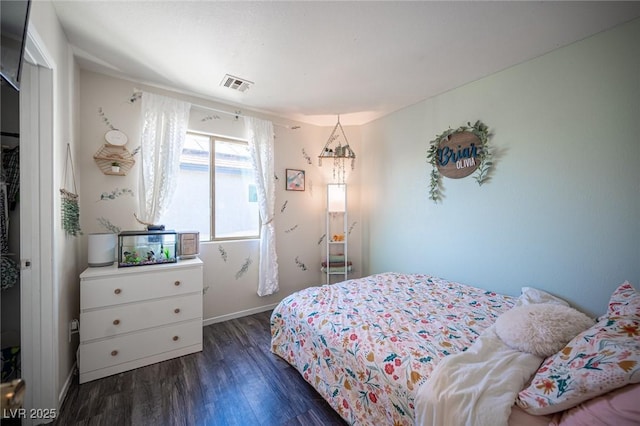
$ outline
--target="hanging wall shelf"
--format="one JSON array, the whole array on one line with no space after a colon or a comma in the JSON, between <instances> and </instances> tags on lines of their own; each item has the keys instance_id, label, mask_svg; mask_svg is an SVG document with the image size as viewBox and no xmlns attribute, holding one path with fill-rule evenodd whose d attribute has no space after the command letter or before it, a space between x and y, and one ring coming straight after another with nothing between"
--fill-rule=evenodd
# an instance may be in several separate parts
<instances>
[{"instance_id":1,"label":"hanging wall shelf","mask_svg":"<svg viewBox=\"0 0 640 426\"><path fill-rule=\"evenodd\" d=\"M338 116L338 120L332 132L319 156L319 164L321 167L323 158L328 158L333 159L337 158L348 159L355 159L355 153L350 147Z\"/></svg>"},{"instance_id":2,"label":"hanging wall shelf","mask_svg":"<svg viewBox=\"0 0 640 426\"><path fill-rule=\"evenodd\" d=\"M332 132L318 157L319 157L319 161L318 165L322 167L322 159L328 159L333 160L333 175L335 181L344 183L346 175L345 173L344 162L347 159L351 159L351 169L353 170L355 166L355 160L356 156L354 151L350 147L344 131L340 122L339 115L337 122Z\"/></svg>"},{"instance_id":3,"label":"hanging wall shelf","mask_svg":"<svg viewBox=\"0 0 640 426\"><path fill-rule=\"evenodd\" d=\"M125 176L135 163L133 156L124 146L127 142L127 138L125 134L117 130L112 130L105 135L107 143L102 146L94 156L94 160L102 172L106 175L110 175Z\"/></svg>"},{"instance_id":4,"label":"hanging wall shelf","mask_svg":"<svg viewBox=\"0 0 640 426\"><path fill-rule=\"evenodd\" d=\"M114 175L125 176L135 163L132 154L124 147L105 144L94 156L94 159L102 172L107 175ZM115 171L113 167L114 162L118 164L119 170Z\"/></svg>"}]
</instances>

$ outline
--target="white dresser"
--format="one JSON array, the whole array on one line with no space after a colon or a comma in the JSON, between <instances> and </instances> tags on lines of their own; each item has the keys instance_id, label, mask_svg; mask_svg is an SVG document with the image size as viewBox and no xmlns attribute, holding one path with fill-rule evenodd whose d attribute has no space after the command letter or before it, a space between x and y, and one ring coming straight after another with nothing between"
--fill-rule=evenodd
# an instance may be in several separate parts
<instances>
[{"instance_id":1,"label":"white dresser","mask_svg":"<svg viewBox=\"0 0 640 426\"><path fill-rule=\"evenodd\" d=\"M170 264L119 268L115 265L110 267L89 267L81 274L80 303L79 383L83 383L110 375L202 350L203 265L201 259L189 259Z\"/></svg>"}]
</instances>

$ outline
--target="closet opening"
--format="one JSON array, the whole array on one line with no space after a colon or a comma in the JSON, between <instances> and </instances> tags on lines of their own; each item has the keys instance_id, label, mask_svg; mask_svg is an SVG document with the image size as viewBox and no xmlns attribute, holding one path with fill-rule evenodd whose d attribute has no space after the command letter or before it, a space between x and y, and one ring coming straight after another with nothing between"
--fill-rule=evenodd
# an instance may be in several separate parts
<instances>
[{"instance_id":1,"label":"closet opening","mask_svg":"<svg viewBox=\"0 0 640 426\"><path fill-rule=\"evenodd\" d=\"M0 324L1 382L5 383L21 377L21 358L20 343L21 339L20 258L20 207L19 184L20 175L19 168L20 160L19 156L20 142L20 115L19 92L3 80L1 86L1 115L0 120L1 130L0 173L0 255L1 259Z\"/></svg>"}]
</instances>

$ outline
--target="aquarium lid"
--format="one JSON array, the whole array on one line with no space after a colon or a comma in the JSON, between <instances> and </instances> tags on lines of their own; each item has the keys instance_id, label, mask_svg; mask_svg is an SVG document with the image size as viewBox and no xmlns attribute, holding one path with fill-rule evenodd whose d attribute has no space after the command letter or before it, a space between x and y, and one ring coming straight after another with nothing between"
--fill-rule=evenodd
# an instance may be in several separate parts
<instances>
[{"instance_id":1,"label":"aquarium lid","mask_svg":"<svg viewBox=\"0 0 640 426\"><path fill-rule=\"evenodd\" d=\"M137 230L135 231L123 231L119 233L119 236L133 236L156 235L177 235L176 231L172 230L153 231L153 230L148 231L144 230Z\"/></svg>"}]
</instances>

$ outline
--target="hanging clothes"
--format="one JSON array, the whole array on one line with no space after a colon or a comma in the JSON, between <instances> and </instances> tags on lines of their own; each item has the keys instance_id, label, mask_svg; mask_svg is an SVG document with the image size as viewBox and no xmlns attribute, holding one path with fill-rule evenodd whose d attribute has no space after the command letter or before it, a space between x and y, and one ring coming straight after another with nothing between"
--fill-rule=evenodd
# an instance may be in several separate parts
<instances>
[{"instance_id":1,"label":"hanging clothes","mask_svg":"<svg viewBox=\"0 0 640 426\"><path fill-rule=\"evenodd\" d=\"M20 173L19 166L19 148L18 146L14 148L3 149L2 154L2 164L3 174L2 179L7 185L7 194L8 206L10 210L14 210L18 202Z\"/></svg>"},{"instance_id":2,"label":"hanging clothes","mask_svg":"<svg viewBox=\"0 0 640 426\"><path fill-rule=\"evenodd\" d=\"M0 253L4 255L5 254L9 253L9 240L8 238L9 224L8 191L8 186L5 182L0 182Z\"/></svg>"},{"instance_id":3,"label":"hanging clothes","mask_svg":"<svg viewBox=\"0 0 640 426\"><path fill-rule=\"evenodd\" d=\"M12 287L19 282L19 265L10 257L9 246L9 211L14 210L18 202L20 173L19 170L19 147L7 149L3 147L0 178L0 266L1 288L3 290Z\"/></svg>"},{"instance_id":4,"label":"hanging clothes","mask_svg":"<svg viewBox=\"0 0 640 426\"><path fill-rule=\"evenodd\" d=\"M19 282L19 269L17 263L9 257L9 240L8 236L9 222L9 210L7 204L7 187L6 183L0 183L0 266L1 288L3 290L12 287Z\"/></svg>"}]
</instances>

